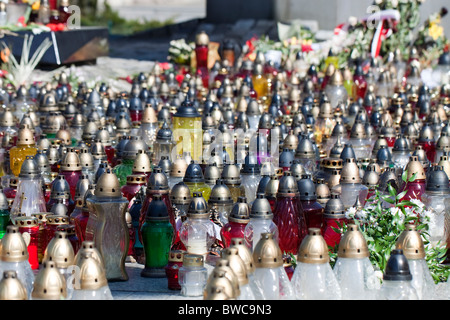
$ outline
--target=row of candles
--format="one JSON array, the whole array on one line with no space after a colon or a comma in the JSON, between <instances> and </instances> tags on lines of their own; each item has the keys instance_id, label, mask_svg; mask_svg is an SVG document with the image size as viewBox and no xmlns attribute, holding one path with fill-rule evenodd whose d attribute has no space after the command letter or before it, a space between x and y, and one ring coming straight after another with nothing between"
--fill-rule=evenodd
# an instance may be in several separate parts
<instances>
[{"instance_id":1,"label":"row of candles","mask_svg":"<svg viewBox=\"0 0 450 320\"><path fill-rule=\"evenodd\" d=\"M330 62L323 77L313 65L304 71L301 58L278 69L259 55L254 63L248 61L206 72L207 37L201 33L198 38L198 74L194 77L187 74L179 84L174 73L165 74L156 66L148 77L142 73L135 79L130 93L114 93L104 83L91 90L83 83L73 91L64 75L53 85L22 87L16 92L0 92L5 106L1 115L2 139L2 231L5 237L16 232L11 225L18 227L27 242L27 260L32 270L54 269L44 258L53 241L70 241L74 256L89 244L98 251L98 274L107 281L128 281L125 262L132 260L145 264L142 277L168 277L168 285L185 295L235 299L323 298L378 297L373 290L377 283L367 259L367 250L356 227L349 228L349 244L333 228L345 219L345 210L355 206L363 206L376 189L385 192L387 182L396 185L398 190L408 190L403 199L418 199L434 209L442 221L445 213L444 198L448 198L448 126L445 122L448 105L448 91L444 83L440 92L417 85L417 60L412 52L409 73L396 80L378 66L373 66L365 74L357 64L352 87L348 69L343 72ZM428 297L429 275L423 267L423 286L419 287L408 272L394 268L407 268L408 250L400 244L392 254L392 269L387 269L382 281L388 288L390 281L408 281L415 288L404 295L416 298ZM231 291L215 282L231 276L226 264L236 265L236 254L252 269L234 271L241 284ZM349 251L356 245L361 255L344 255L331 273L327 246L340 243ZM349 285L350 261L363 266L371 285L360 281ZM433 241L446 240L442 222L430 231ZM67 248L65 262L84 270L71 257ZM403 186L398 178L404 170L408 173L408 182ZM298 258L295 270L289 260L291 254ZM385 91L395 84L399 87L395 92ZM28 282L28 299L34 291ZM399 69L401 64L397 57L393 64ZM99 294L92 293L84 298L96 298ZM236 250L239 243L248 250ZM423 250L417 239L417 252ZM106 289L103 297L112 298ZM331 280L321 281L320 274ZM17 269L15 277L23 278ZM322 284L334 286L325 290ZM73 297L74 291L63 297Z\"/></svg>"}]
</instances>

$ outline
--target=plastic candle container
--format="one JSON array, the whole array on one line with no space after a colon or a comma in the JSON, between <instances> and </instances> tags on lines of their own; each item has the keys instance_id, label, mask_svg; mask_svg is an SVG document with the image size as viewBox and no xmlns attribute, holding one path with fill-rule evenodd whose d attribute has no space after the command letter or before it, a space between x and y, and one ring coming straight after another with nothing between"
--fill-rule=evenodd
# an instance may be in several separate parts
<instances>
[{"instance_id":1,"label":"plastic candle container","mask_svg":"<svg viewBox=\"0 0 450 320\"><path fill-rule=\"evenodd\" d=\"M188 254L183 255L183 264L179 271L179 283L181 287L181 295L188 297L195 297L202 296L207 283L207 270L204 266L204 259L202 255Z\"/></svg>"}]
</instances>

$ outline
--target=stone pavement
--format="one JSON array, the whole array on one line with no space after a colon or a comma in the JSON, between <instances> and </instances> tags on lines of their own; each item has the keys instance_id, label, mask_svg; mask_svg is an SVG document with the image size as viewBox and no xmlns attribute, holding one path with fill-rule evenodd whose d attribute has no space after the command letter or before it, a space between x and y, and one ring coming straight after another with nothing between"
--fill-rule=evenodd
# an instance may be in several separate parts
<instances>
[{"instance_id":1,"label":"stone pavement","mask_svg":"<svg viewBox=\"0 0 450 320\"><path fill-rule=\"evenodd\" d=\"M141 264L135 263L126 263L126 270L129 277L129 281L115 282L109 282L109 286L114 299L115 300L202 300L204 297L185 297L180 294L180 291L169 290L168 287L167 278L145 278L140 276L141 271L145 267Z\"/></svg>"},{"instance_id":2,"label":"stone pavement","mask_svg":"<svg viewBox=\"0 0 450 320\"><path fill-rule=\"evenodd\" d=\"M139 276L144 266L139 264L135 264L127 263L126 269L130 280L121 282L109 282L109 286L114 299L115 300L153 300L184 299L189 300L193 298L182 297L179 291L172 291L167 288L167 278L146 278Z\"/></svg>"}]
</instances>

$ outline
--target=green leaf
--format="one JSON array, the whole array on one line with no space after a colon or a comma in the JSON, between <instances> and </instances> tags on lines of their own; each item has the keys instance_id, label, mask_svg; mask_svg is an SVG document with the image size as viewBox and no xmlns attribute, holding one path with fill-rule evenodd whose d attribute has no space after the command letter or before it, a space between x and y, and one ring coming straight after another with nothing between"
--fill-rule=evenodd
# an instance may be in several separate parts
<instances>
[{"instance_id":1,"label":"green leaf","mask_svg":"<svg viewBox=\"0 0 450 320\"><path fill-rule=\"evenodd\" d=\"M416 180L417 173L418 172L414 173L412 177L408 180L408 182L412 182Z\"/></svg>"},{"instance_id":2,"label":"green leaf","mask_svg":"<svg viewBox=\"0 0 450 320\"><path fill-rule=\"evenodd\" d=\"M399 200L401 199L406 195L407 191L406 189L405 191L404 191L397 195L396 199Z\"/></svg>"},{"instance_id":3,"label":"green leaf","mask_svg":"<svg viewBox=\"0 0 450 320\"><path fill-rule=\"evenodd\" d=\"M389 203L390 204L395 204L395 200L392 199L391 196L384 195L383 197L382 195L382 200L383 200Z\"/></svg>"},{"instance_id":4,"label":"green leaf","mask_svg":"<svg viewBox=\"0 0 450 320\"><path fill-rule=\"evenodd\" d=\"M391 196L394 197L395 197L397 193L395 189L394 189L390 183L388 185L388 190Z\"/></svg>"}]
</instances>

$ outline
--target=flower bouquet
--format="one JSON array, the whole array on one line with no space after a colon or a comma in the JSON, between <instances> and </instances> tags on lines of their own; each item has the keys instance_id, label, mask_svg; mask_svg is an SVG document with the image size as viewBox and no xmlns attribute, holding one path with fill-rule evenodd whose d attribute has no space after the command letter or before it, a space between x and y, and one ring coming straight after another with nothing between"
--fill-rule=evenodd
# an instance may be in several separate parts
<instances>
[{"instance_id":1,"label":"flower bouquet","mask_svg":"<svg viewBox=\"0 0 450 320\"><path fill-rule=\"evenodd\" d=\"M423 240L427 263L431 274L436 283L447 281L450 272L450 268L443 264L447 250L446 246L440 243L432 245L430 241L429 229L434 222L432 210L426 207L423 202L417 199L413 199L409 201L401 200L405 195L406 191L398 193L396 189L388 184L388 191L386 194L376 190L374 195L368 199L365 205L360 207L352 207L347 210L346 217L349 221L356 223L366 239L370 255L370 260L375 269L383 273L392 251L396 247L396 243L402 233L409 224L414 224L421 235ZM334 248L330 248L330 255L332 263L336 260L338 245ZM345 233L348 225L344 224L334 230L337 232ZM407 180L406 171L402 176L402 179L406 184ZM415 175L409 179L414 182Z\"/></svg>"}]
</instances>

